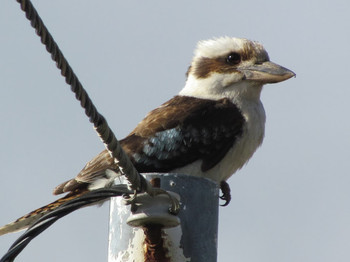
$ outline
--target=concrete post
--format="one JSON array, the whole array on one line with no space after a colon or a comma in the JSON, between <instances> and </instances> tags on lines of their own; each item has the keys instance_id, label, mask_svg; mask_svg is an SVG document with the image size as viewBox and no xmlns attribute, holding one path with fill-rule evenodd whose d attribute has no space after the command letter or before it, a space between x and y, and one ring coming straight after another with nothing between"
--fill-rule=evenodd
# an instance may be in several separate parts
<instances>
[{"instance_id":1,"label":"concrete post","mask_svg":"<svg viewBox=\"0 0 350 262\"><path fill-rule=\"evenodd\" d=\"M161 188L168 191L174 192L180 195L181 209L179 215L181 225L173 228L161 228L153 225L145 228L137 228L127 225L126 220L132 215L130 211L130 206L125 206L121 197L111 199L110 212L110 225L109 242L108 261L111 262L133 261L137 262L142 261L156 261L183 262L187 261L196 262L217 262L217 256L218 207L219 197L219 188L217 184L210 180L181 174L146 174L148 180L157 177L161 179ZM165 257L156 259L149 259L145 257L145 247L149 241L159 242L163 251ZM159 231L160 241L154 235Z\"/></svg>"}]
</instances>

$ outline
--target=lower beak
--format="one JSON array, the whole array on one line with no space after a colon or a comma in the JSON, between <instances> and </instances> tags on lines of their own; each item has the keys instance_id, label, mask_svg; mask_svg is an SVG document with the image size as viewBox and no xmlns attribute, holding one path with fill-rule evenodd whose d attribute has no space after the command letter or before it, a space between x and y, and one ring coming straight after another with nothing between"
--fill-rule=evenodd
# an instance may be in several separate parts
<instances>
[{"instance_id":1,"label":"lower beak","mask_svg":"<svg viewBox=\"0 0 350 262\"><path fill-rule=\"evenodd\" d=\"M246 80L259 81L257 82L266 83L275 83L284 81L296 75L295 74L295 73L290 70L272 62L268 61L267 61L260 64L256 64L242 68L238 69L244 74Z\"/></svg>"}]
</instances>

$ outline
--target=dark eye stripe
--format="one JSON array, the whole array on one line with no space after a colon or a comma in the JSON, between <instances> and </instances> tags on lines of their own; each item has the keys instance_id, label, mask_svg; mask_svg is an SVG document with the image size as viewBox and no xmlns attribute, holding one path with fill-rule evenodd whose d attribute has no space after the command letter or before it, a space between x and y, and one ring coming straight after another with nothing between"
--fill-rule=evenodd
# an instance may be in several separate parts
<instances>
[{"instance_id":1,"label":"dark eye stripe","mask_svg":"<svg viewBox=\"0 0 350 262\"><path fill-rule=\"evenodd\" d=\"M195 64L191 67L191 73L198 78L204 78L208 77L212 73L228 73L237 72L237 68L238 67L233 64L227 62L227 56L225 57L212 58L203 57L197 60Z\"/></svg>"}]
</instances>

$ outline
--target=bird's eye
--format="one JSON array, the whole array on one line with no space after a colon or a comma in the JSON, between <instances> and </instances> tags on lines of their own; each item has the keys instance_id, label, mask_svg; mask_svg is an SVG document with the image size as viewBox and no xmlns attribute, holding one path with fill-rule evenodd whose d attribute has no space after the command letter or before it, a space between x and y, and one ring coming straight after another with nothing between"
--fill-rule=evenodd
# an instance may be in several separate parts
<instances>
[{"instance_id":1,"label":"bird's eye","mask_svg":"<svg viewBox=\"0 0 350 262\"><path fill-rule=\"evenodd\" d=\"M233 52L234 53L230 53L227 57L226 59L227 63L234 65L236 65L240 63L241 61L241 57L239 53Z\"/></svg>"}]
</instances>

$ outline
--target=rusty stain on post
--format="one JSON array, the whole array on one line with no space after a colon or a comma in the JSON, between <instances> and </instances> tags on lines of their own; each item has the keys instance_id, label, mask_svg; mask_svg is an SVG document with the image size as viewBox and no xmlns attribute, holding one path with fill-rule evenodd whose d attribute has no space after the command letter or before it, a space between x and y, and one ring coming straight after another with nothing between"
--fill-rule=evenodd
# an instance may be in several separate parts
<instances>
[{"instance_id":1,"label":"rusty stain on post","mask_svg":"<svg viewBox=\"0 0 350 262\"><path fill-rule=\"evenodd\" d=\"M143 228L145 236L145 243L144 247L145 259L146 262L170 262L170 259L166 257L168 251L164 246L164 242L162 236L162 226L160 225L149 225Z\"/></svg>"},{"instance_id":2,"label":"rusty stain on post","mask_svg":"<svg viewBox=\"0 0 350 262\"><path fill-rule=\"evenodd\" d=\"M170 260L165 255L169 252L168 251L164 246L164 242L162 236L162 225L154 224L143 227L143 229L145 236L144 246L145 262L169 262ZM150 180L150 184L154 187L160 187L160 178L154 178Z\"/></svg>"},{"instance_id":3,"label":"rusty stain on post","mask_svg":"<svg viewBox=\"0 0 350 262\"><path fill-rule=\"evenodd\" d=\"M150 183L153 187L160 188L161 183L159 182L161 182L160 178L156 177L157 178L152 178L150 181Z\"/></svg>"}]
</instances>

